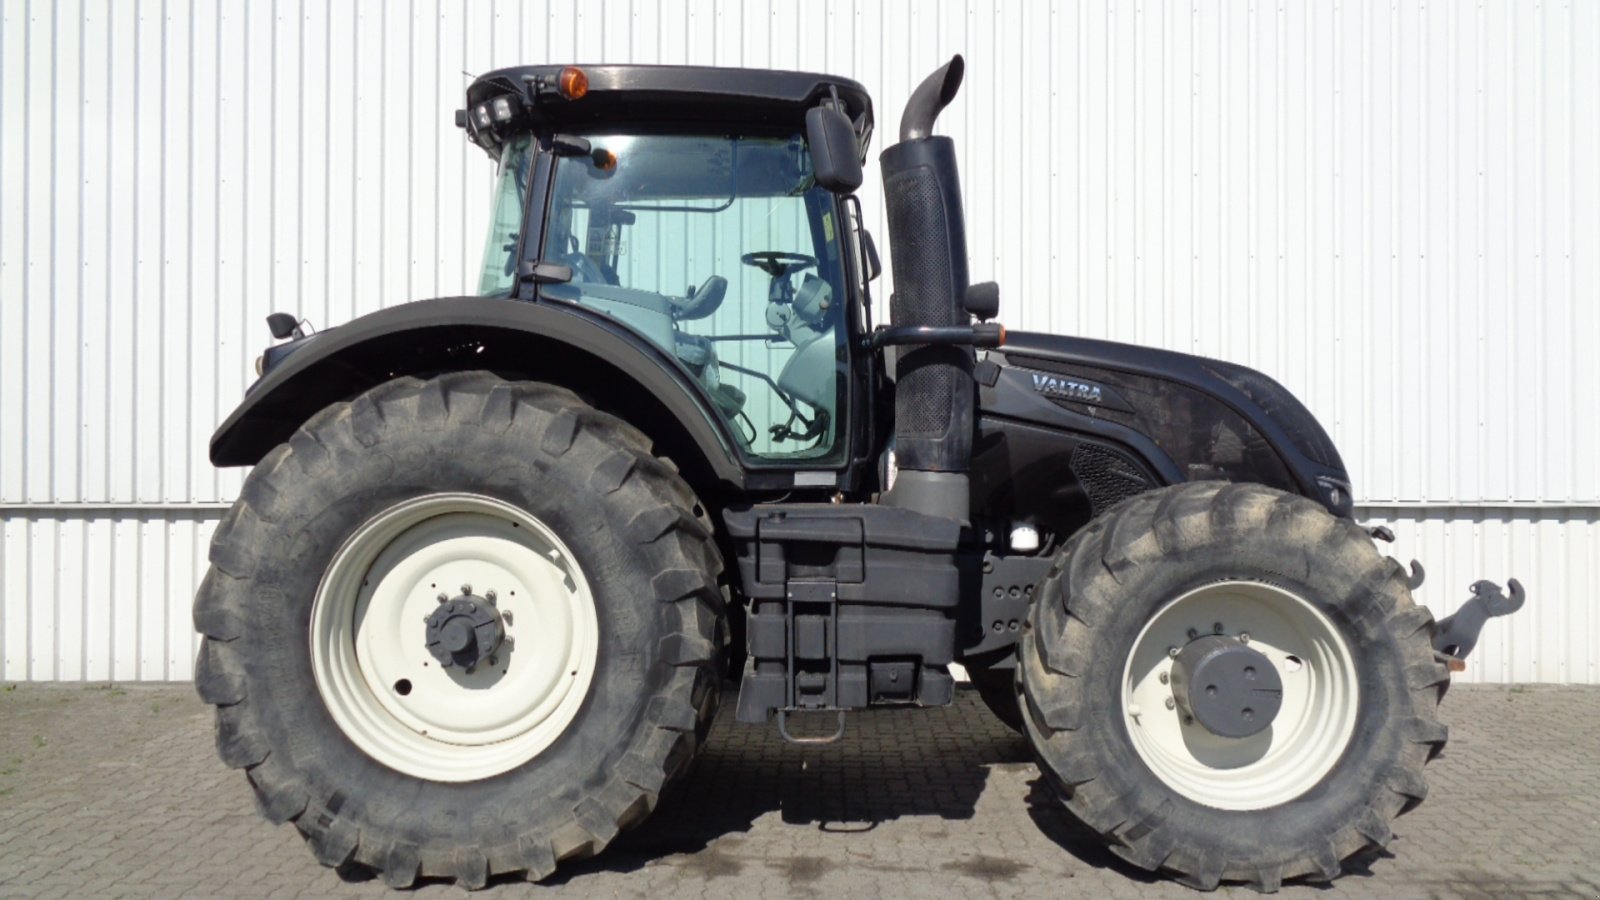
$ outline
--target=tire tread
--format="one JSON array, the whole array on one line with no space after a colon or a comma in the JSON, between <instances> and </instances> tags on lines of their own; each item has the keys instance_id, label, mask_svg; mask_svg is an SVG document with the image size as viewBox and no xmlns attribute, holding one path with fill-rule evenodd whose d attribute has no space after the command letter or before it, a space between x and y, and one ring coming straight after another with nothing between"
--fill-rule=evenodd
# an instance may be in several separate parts
<instances>
[{"instance_id":1,"label":"tire tread","mask_svg":"<svg viewBox=\"0 0 1600 900\"><path fill-rule=\"evenodd\" d=\"M1450 674L1431 652L1432 616L1411 602L1406 568L1377 554L1367 533L1352 522L1336 519L1311 500L1248 483L1201 482L1160 489L1126 500L1069 538L1035 595L1017 651L1024 721L1047 779L1069 812L1102 837L1113 852L1142 869L1169 872L1182 883L1206 891L1225 881L1240 881L1262 892L1275 892L1286 879L1298 877L1327 880L1338 876L1344 859L1385 846L1393 836L1388 822L1414 807L1427 793L1422 767L1441 751L1447 735L1435 712ZM1203 850L1179 848L1158 815L1129 826L1137 807L1132 796L1115 796L1096 780L1098 762L1081 712L1087 707L1082 676L1099 639L1097 629L1109 618L1118 580L1131 566L1160 562L1161 557L1246 524L1282 529L1306 539L1357 573L1352 590L1379 601L1346 606L1368 611L1401 645L1413 708L1401 724L1407 744L1394 768L1381 779L1356 820L1322 845L1306 848L1293 860L1242 862L1208 856Z\"/></svg>"},{"instance_id":2,"label":"tire tread","mask_svg":"<svg viewBox=\"0 0 1600 900\"><path fill-rule=\"evenodd\" d=\"M218 754L231 767L245 769L263 816L276 823L294 822L320 863L334 868L358 863L376 871L393 887L409 887L418 877L444 878L469 889L482 888L490 877L510 874L536 881L552 875L561 860L593 855L654 808L664 787L684 771L708 732L720 681L716 637L725 609L719 579L724 567L703 508L673 466L653 456L649 438L628 423L591 407L567 389L531 382L508 382L488 372L456 372L429 379L397 378L319 412L263 459L216 530L210 552L211 566L194 603L194 622L203 639L195 674L200 698L215 707ZM234 661L253 598L249 579L267 526L284 514L276 482L312 475L334 457L333 443L358 448L375 446L389 428L440 428L464 422L502 432L525 416L536 417L543 430L538 449L552 458L584 451L596 460L590 483L639 509L625 537L673 556L654 582L657 601L678 605L677 630L662 639L665 664L677 670L644 705L645 719L625 760L598 788L588 790L563 817L531 825L490 856L473 846L415 846L375 825L358 828L329 797L316 800L304 779L274 758L259 714L252 708L242 667Z\"/></svg>"}]
</instances>

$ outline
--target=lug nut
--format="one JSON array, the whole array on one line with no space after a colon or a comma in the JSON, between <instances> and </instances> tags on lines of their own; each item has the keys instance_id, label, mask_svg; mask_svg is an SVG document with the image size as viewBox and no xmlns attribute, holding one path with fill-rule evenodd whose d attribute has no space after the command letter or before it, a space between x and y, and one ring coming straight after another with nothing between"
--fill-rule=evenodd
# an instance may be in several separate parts
<instances>
[{"instance_id":1,"label":"lug nut","mask_svg":"<svg viewBox=\"0 0 1600 900\"><path fill-rule=\"evenodd\" d=\"M507 627L513 624L512 612L508 610L501 613L503 622Z\"/></svg>"},{"instance_id":2,"label":"lug nut","mask_svg":"<svg viewBox=\"0 0 1600 900\"><path fill-rule=\"evenodd\" d=\"M488 603L493 604L497 603L497 596L495 590L490 590L486 592L485 597Z\"/></svg>"},{"instance_id":3,"label":"lug nut","mask_svg":"<svg viewBox=\"0 0 1600 900\"><path fill-rule=\"evenodd\" d=\"M449 598L442 592L437 595L437 603L442 604L447 603Z\"/></svg>"},{"instance_id":4,"label":"lug nut","mask_svg":"<svg viewBox=\"0 0 1600 900\"><path fill-rule=\"evenodd\" d=\"M463 584L461 587L461 592L463 595L470 596L472 593L472 589L470 584Z\"/></svg>"},{"instance_id":5,"label":"lug nut","mask_svg":"<svg viewBox=\"0 0 1600 900\"><path fill-rule=\"evenodd\" d=\"M1170 679L1168 673L1163 671L1159 675L1159 680L1161 684L1168 684Z\"/></svg>"},{"instance_id":6,"label":"lug nut","mask_svg":"<svg viewBox=\"0 0 1600 900\"><path fill-rule=\"evenodd\" d=\"M1176 658L1179 654L1179 648L1175 646L1169 647L1168 652L1169 657Z\"/></svg>"},{"instance_id":7,"label":"lug nut","mask_svg":"<svg viewBox=\"0 0 1600 900\"><path fill-rule=\"evenodd\" d=\"M1251 641L1251 637L1248 632L1241 632L1239 636L1240 643L1247 644Z\"/></svg>"},{"instance_id":8,"label":"lug nut","mask_svg":"<svg viewBox=\"0 0 1600 900\"><path fill-rule=\"evenodd\" d=\"M1222 623L1218 622L1213 624L1213 634L1222 634L1224 629Z\"/></svg>"},{"instance_id":9,"label":"lug nut","mask_svg":"<svg viewBox=\"0 0 1600 900\"><path fill-rule=\"evenodd\" d=\"M1165 707L1169 710L1175 709L1175 699L1172 697L1167 697L1164 703Z\"/></svg>"},{"instance_id":10,"label":"lug nut","mask_svg":"<svg viewBox=\"0 0 1600 900\"><path fill-rule=\"evenodd\" d=\"M1197 638L1199 634L1198 630L1194 628L1187 629L1187 636L1191 641Z\"/></svg>"}]
</instances>

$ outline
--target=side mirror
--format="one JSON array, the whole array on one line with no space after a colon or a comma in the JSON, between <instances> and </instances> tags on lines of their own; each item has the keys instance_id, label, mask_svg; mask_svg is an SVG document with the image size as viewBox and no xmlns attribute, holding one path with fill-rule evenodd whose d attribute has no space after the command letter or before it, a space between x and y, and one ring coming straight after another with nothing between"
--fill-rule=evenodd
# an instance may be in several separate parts
<instances>
[{"instance_id":1,"label":"side mirror","mask_svg":"<svg viewBox=\"0 0 1600 900\"><path fill-rule=\"evenodd\" d=\"M864 270L863 279L869 283L880 276L882 269L880 259L873 239L870 233L863 229L860 233L861 237L862 262Z\"/></svg>"},{"instance_id":2,"label":"side mirror","mask_svg":"<svg viewBox=\"0 0 1600 900\"><path fill-rule=\"evenodd\" d=\"M303 332L299 325L299 319L294 315L283 312L274 312L267 317L267 323L272 336L279 341L293 337L303 337Z\"/></svg>"},{"instance_id":3,"label":"side mirror","mask_svg":"<svg viewBox=\"0 0 1600 900\"><path fill-rule=\"evenodd\" d=\"M840 194L850 194L862 185L864 178L854 128L845 114L836 108L819 106L806 111L807 140L817 183L828 190Z\"/></svg>"},{"instance_id":4,"label":"side mirror","mask_svg":"<svg viewBox=\"0 0 1600 900\"><path fill-rule=\"evenodd\" d=\"M963 304L966 311L981 321L986 321L993 318L998 314L1000 298L998 285L994 282L984 282L971 285L964 291Z\"/></svg>"},{"instance_id":5,"label":"side mirror","mask_svg":"<svg viewBox=\"0 0 1600 900\"><path fill-rule=\"evenodd\" d=\"M568 157L587 156L592 153L592 143L584 137L567 134L556 134L551 137L551 148L554 154L559 157Z\"/></svg>"}]
</instances>

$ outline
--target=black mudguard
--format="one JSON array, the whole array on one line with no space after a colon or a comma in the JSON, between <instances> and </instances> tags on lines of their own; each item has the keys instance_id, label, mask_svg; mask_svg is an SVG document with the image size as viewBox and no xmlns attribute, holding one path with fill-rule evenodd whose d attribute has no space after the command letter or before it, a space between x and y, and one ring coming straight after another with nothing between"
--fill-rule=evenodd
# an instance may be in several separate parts
<instances>
[{"instance_id":1,"label":"black mudguard","mask_svg":"<svg viewBox=\"0 0 1600 900\"><path fill-rule=\"evenodd\" d=\"M479 369L550 381L596 399L633 421L649 424L658 443L671 445L678 465L737 489L746 483L731 440L688 376L651 343L597 317L553 305L475 296L418 301L381 310L298 342L292 351L281 344L273 355L278 361L250 390L246 398L212 436L210 460L217 466L253 465L317 411L397 376Z\"/></svg>"},{"instance_id":2,"label":"black mudguard","mask_svg":"<svg viewBox=\"0 0 1600 900\"><path fill-rule=\"evenodd\" d=\"M973 507L1006 517L1039 519L1046 506L1071 520L1039 522L1065 534L1125 497L1160 485L1203 480L1251 481L1309 497L1343 518L1354 515L1348 475L1329 437L1305 407L1283 387L1263 374L1231 364L1170 351L1085 339L1013 331L1002 351L992 351L978 369L980 438L974 460L975 492ZM1006 487L1001 471L1013 472L1019 484Z\"/></svg>"}]
</instances>

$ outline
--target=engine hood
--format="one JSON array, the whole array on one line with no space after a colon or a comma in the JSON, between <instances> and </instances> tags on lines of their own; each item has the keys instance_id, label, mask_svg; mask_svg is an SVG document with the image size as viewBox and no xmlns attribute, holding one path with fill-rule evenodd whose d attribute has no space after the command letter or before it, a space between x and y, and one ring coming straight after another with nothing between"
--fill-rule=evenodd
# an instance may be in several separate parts
<instances>
[{"instance_id":1,"label":"engine hood","mask_svg":"<svg viewBox=\"0 0 1600 900\"><path fill-rule=\"evenodd\" d=\"M1093 339L1011 331L1003 350L989 354L1007 380L1018 391L1038 393L1054 406L1140 432L1168 455L1187 481L1214 478L1256 481L1304 494L1345 518L1354 514L1349 476L1332 440L1301 401L1269 376L1239 365L1178 352ZM1003 403L991 385L987 396L1007 409L999 414L1028 416L1027 409L1045 409L1041 404Z\"/></svg>"}]
</instances>

